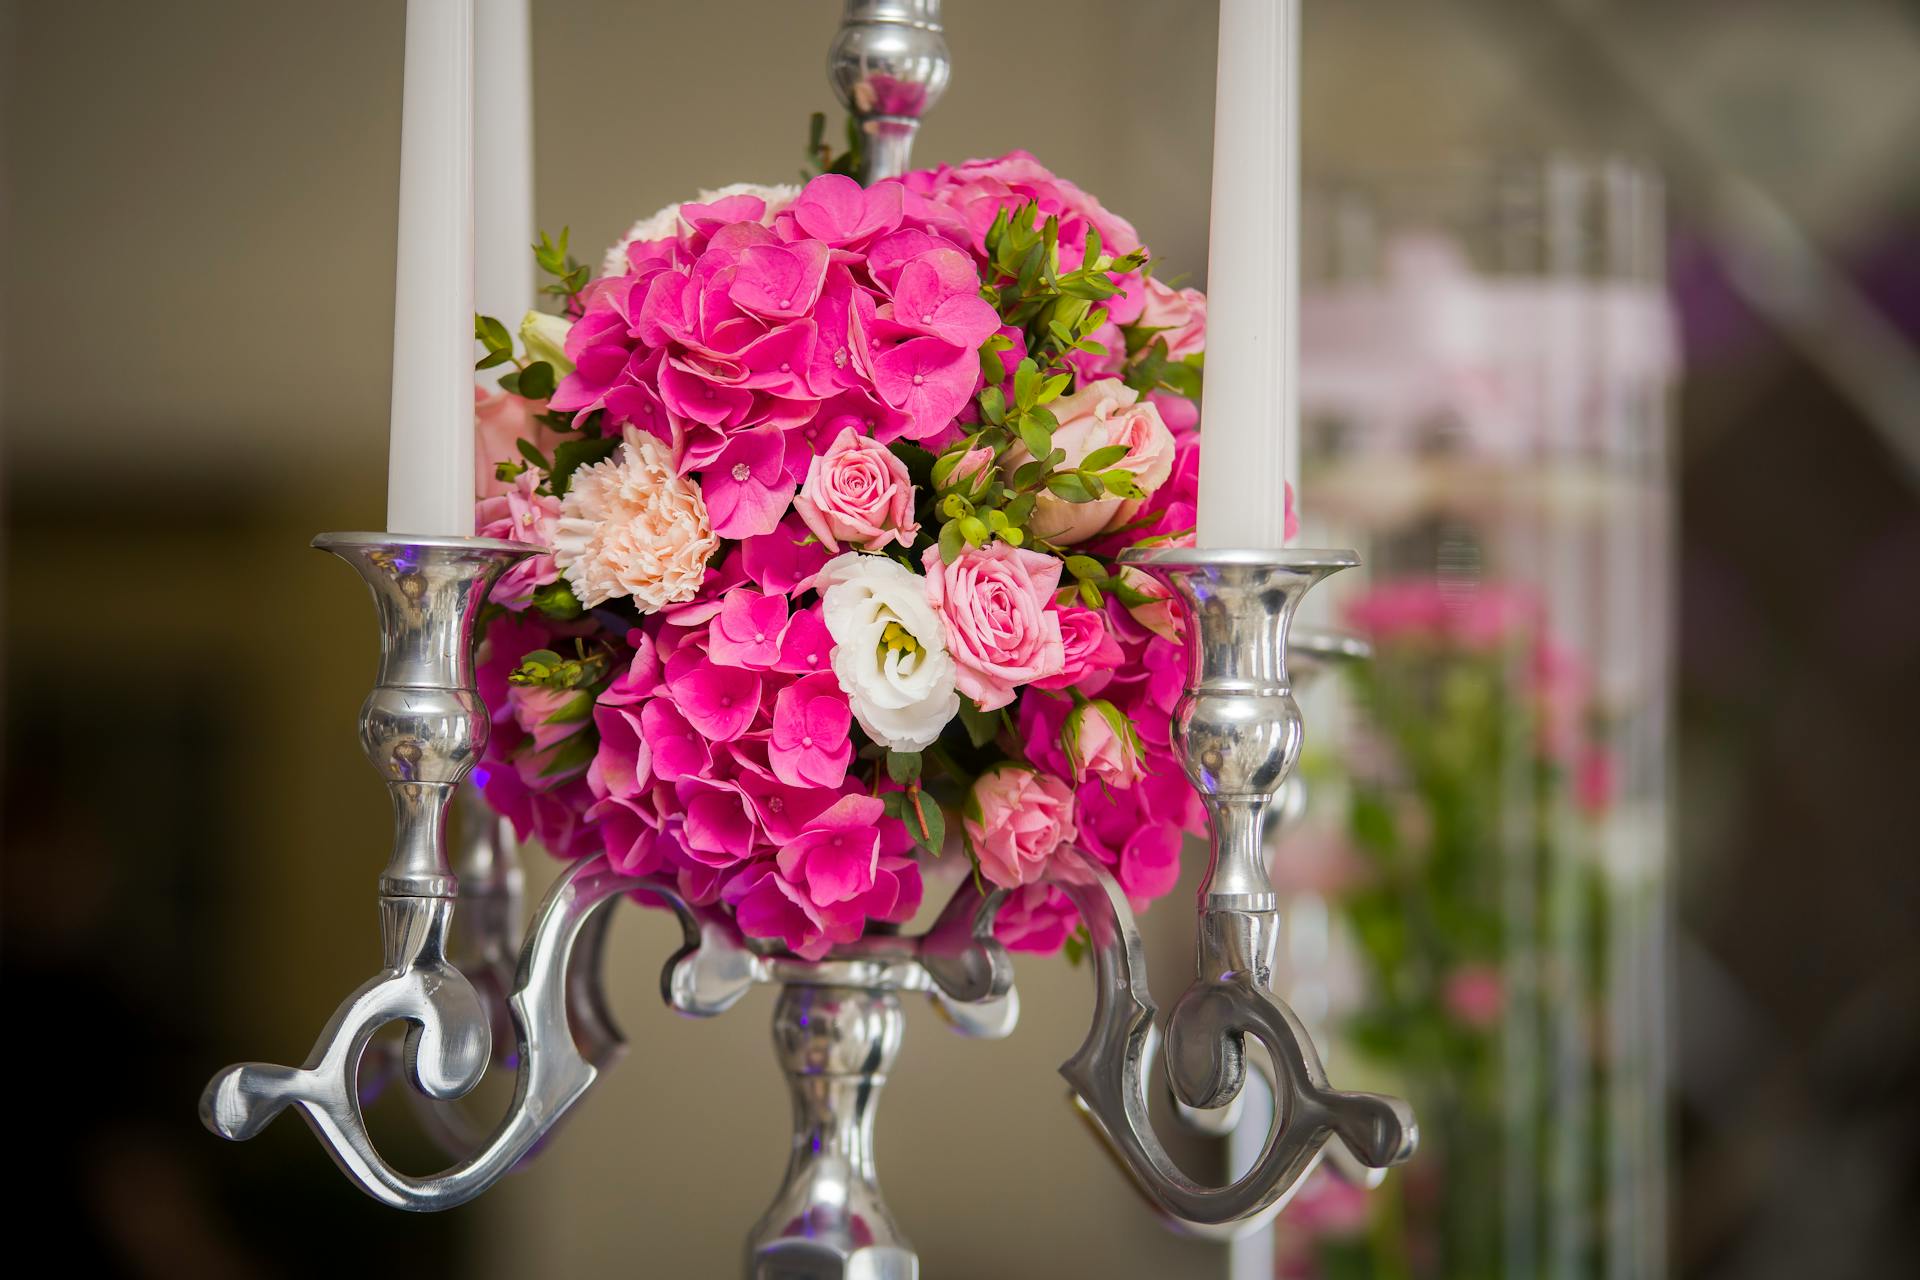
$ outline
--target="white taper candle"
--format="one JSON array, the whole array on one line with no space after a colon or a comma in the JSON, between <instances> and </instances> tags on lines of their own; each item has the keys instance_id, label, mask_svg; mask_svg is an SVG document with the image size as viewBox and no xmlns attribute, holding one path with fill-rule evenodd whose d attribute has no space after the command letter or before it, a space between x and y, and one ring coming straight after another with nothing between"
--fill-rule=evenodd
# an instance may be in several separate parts
<instances>
[{"instance_id":1,"label":"white taper candle","mask_svg":"<svg viewBox=\"0 0 1920 1280\"><path fill-rule=\"evenodd\" d=\"M535 301L532 117L532 80L529 0L476 0L475 53L475 181L476 307L482 314L498 318L513 332ZM496 368L479 374L490 390L502 370Z\"/></svg>"},{"instance_id":2,"label":"white taper candle","mask_svg":"<svg viewBox=\"0 0 1920 1280\"><path fill-rule=\"evenodd\" d=\"M1280 548L1284 541L1284 498L1290 439L1297 434L1298 344L1298 0L1221 0L1208 281L1208 320L1197 538L1200 547Z\"/></svg>"},{"instance_id":3,"label":"white taper candle","mask_svg":"<svg viewBox=\"0 0 1920 1280\"><path fill-rule=\"evenodd\" d=\"M407 0L387 515L388 532L464 536L473 535L474 418L473 56L474 0Z\"/></svg>"}]
</instances>

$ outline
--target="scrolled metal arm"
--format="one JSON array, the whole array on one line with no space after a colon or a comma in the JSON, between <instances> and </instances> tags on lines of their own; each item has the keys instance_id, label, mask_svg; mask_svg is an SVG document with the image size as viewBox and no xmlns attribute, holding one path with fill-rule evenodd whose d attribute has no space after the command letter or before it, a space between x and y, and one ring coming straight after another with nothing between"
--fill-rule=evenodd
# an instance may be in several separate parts
<instances>
[{"instance_id":1,"label":"scrolled metal arm","mask_svg":"<svg viewBox=\"0 0 1920 1280\"><path fill-rule=\"evenodd\" d=\"M581 942L597 945L596 915L626 892L641 889L677 899L669 886L619 875L599 855L576 864L549 891L527 939L509 1006L515 1024L520 1062L515 1095L507 1114L480 1151L444 1171L420 1178L400 1173L378 1154L367 1131L356 1087L360 1061L371 1037L395 1019L409 1022L409 1075L420 1090L438 1098L459 1097L475 1085L484 1071L490 1034L486 1013L468 985L429 948L400 968L380 974L347 999L322 1031L313 1053L300 1069L258 1063L232 1066L215 1077L202 1097L202 1118L215 1133L239 1141L253 1136L288 1106L297 1107L347 1175L373 1197L393 1207L419 1211L450 1209L480 1194L506 1174L589 1088L622 1047L618 1037L583 1048L569 1012L570 978ZM444 925L445 909L430 913L429 925ZM682 914L691 939L698 936L698 923Z\"/></svg>"},{"instance_id":2,"label":"scrolled metal arm","mask_svg":"<svg viewBox=\"0 0 1920 1280\"><path fill-rule=\"evenodd\" d=\"M1336 1139L1368 1166L1383 1167L1408 1158L1416 1138L1412 1112L1396 1099L1331 1089L1306 1031L1284 1003L1264 990L1254 1003L1235 1005L1236 1028L1262 1042L1276 1068L1279 1104L1261 1156L1245 1174L1222 1187L1200 1184L1178 1168L1155 1134L1148 1111L1148 1078L1156 1049L1155 1006L1147 985L1144 947L1123 891L1108 871L1089 861L1090 876L1054 881L1074 900L1092 940L1096 1008L1087 1038L1059 1071L1073 1088L1078 1105L1149 1200L1167 1216L1196 1227L1235 1223L1278 1208L1292 1194L1329 1142Z\"/></svg>"}]
</instances>

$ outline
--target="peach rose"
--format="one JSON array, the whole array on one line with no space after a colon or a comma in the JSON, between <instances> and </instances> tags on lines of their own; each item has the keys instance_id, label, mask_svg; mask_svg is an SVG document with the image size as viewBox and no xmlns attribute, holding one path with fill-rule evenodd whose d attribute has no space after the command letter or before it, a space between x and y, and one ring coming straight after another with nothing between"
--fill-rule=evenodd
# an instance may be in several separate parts
<instances>
[{"instance_id":1,"label":"peach rose","mask_svg":"<svg viewBox=\"0 0 1920 1280\"><path fill-rule=\"evenodd\" d=\"M1130 471L1143 495L1150 495L1170 478L1177 447L1156 406L1115 378L1095 381L1050 406L1059 424L1053 435L1054 445L1066 453L1062 469L1077 467L1094 450L1114 445L1125 446L1127 453L1110 467ZM1071 545L1127 522L1137 510L1141 501L1110 496L1077 504L1044 492L1038 498L1027 528L1035 535L1059 546ZM1016 446L1010 466L1016 467L1030 458L1024 449Z\"/></svg>"}]
</instances>

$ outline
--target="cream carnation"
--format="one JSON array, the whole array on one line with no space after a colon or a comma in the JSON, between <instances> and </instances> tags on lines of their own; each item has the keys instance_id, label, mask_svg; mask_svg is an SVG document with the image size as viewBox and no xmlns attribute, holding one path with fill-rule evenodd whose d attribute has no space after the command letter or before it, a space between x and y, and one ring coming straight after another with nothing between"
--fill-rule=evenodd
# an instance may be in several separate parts
<instances>
[{"instance_id":1,"label":"cream carnation","mask_svg":"<svg viewBox=\"0 0 1920 1280\"><path fill-rule=\"evenodd\" d=\"M583 606L594 607L620 596L630 596L643 614L692 599L703 585L706 564L718 548L699 487L692 479L678 475L664 446L652 436L631 430L613 457L576 471L562 505L553 540L555 559Z\"/></svg>"},{"instance_id":2,"label":"cream carnation","mask_svg":"<svg viewBox=\"0 0 1920 1280\"><path fill-rule=\"evenodd\" d=\"M707 204L734 195L753 195L765 200L766 209L762 219L763 224L770 224L774 216L794 200L801 193L798 187L787 184L765 185L736 182L713 190L703 190L692 200L675 202L636 222L605 254L601 268L601 276L625 275L628 269L626 250L633 242L665 239L676 235L679 229L679 211L685 203Z\"/></svg>"},{"instance_id":3,"label":"cream carnation","mask_svg":"<svg viewBox=\"0 0 1920 1280\"><path fill-rule=\"evenodd\" d=\"M927 600L924 581L908 568L885 556L847 552L826 563L813 582L822 595L822 617L834 642L831 665L861 727L876 741L896 751L917 751L931 745L958 710L955 664L948 653L945 624Z\"/></svg>"}]
</instances>

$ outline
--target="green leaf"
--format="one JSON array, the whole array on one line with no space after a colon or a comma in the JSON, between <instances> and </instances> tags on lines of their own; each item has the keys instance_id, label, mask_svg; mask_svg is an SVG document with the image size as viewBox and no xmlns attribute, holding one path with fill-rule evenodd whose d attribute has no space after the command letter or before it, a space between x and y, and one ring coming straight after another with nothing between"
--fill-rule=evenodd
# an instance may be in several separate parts
<instances>
[{"instance_id":1,"label":"green leaf","mask_svg":"<svg viewBox=\"0 0 1920 1280\"><path fill-rule=\"evenodd\" d=\"M1029 454L1036 459L1043 459L1049 456L1053 448L1052 431L1033 416L1025 416L1019 420L1019 435Z\"/></svg>"},{"instance_id":2,"label":"green leaf","mask_svg":"<svg viewBox=\"0 0 1920 1280\"><path fill-rule=\"evenodd\" d=\"M906 467L910 480L916 488L923 489L930 487L935 461L934 455L918 444L902 440L888 446L890 452Z\"/></svg>"},{"instance_id":3,"label":"green leaf","mask_svg":"<svg viewBox=\"0 0 1920 1280\"><path fill-rule=\"evenodd\" d=\"M1071 374L1062 373L1046 380L1040 390L1037 400L1037 404L1046 404L1058 398L1063 392L1071 380Z\"/></svg>"},{"instance_id":4,"label":"green leaf","mask_svg":"<svg viewBox=\"0 0 1920 1280\"><path fill-rule=\"evenodd\" d=\"M1092 579L1102 582L1107 576L1105 566L1095 558L1084 555L1069 555L1065 561L1065 565L1071 575L1077 579Z\"/></svg>"},{"instance_id":5,"label":"green leaf","mask_svg":"<svg viewBox=\"0 0 1920 1280\"><path fill-rule=\"evenodd\" d=\"M555 497L563 497L570 485L572 476L580 467L599 462L610 456L622 444L618 437L592 437L559 442L555 447L553 464L549 471L549 485Z\"/></svg>"},{"instance_id":6,"label":"green leaf","mask_svg":"<svg viewBox=\"0 0 1920 1280\"><path fill-rule=\"evenodd\" d=\"M517 449L526 460L544 472L551 472L554 464L535 445L523 438L516 438L515 443Z\"/></svg>"},{"instance_id":7,"label":"green leaf","mask_svg":"<svg viewBox=\"0 0 1920 1280\"><path fill-rule=\"evenodd\" d=\"M1022 410L1032 409L1036 404L1041 380L1036 363L1031 359L1023 359L1016 368L1014 376L1014 386L1017 407Z\"/></svg>"},{"instance_id":8,"label":"green leaf","mask_svg":"<svg viewBox=\"0 0 1920 1280\"><path fill-rule=\"evenodd\" d=\"M1080 922L1063 943L1063 954L1071 966L1078 967L1084 962L1090 952L1091 940L1084 922ZM1096 233L1089 231L1090 238Z\"/></svg>"},{"instance_id":9,"label":"green leaf","mask_svg":"<svg viewBox=\"0 0 1920 1280\"><path fill-rule=\"evenodd\" d=\"M903 786L916 782L920 778L922 770L922 757L920 752L905 752L889 750L886 759L887 774L894 782Z\"/></svg>"},{"instance_id":10,"label":"green leaf","mask_svg":"<svg viewBox=\"0 0 1920 1280\"><path fill-rule=\"evenodd\" d=\"M985 747L995 739L1000 725L999 717L995 712L983 711L970 699L963 696L959 701L959 716L972 744L976 748Z\"/></svg>"},{"instance_id":11,"label":"green leaf","mask_svg":"<svg viewBox=\"0 0 1920 1280\"><path fill-rule=\"evenodd\" d=\"M1125 498L1133 499L1144 498L1146 494L1139 487L1132 472L1122 469L1113 469L1100 472L1097 477L1107 492Z\"/></svg>"},{"instance_id":12,"label":"green leaf","mask_svg":"<svg viewBox=\"0 0 1920 1280\"><path fill-rule=\"evenodd\" d=\"M553 366L542 361L530 364L522 370L518 382L518 393L527 399L544 400L553 394L556 384Z\"/></svg>"},{"instance_id":13,"label":"green leaf","mask_svg":"<svg viewBox=\"0 0 1920 1280\"><path fill-rule=\"evenodd\" d=\"M999 387L990 386L980 394L979 401L981 415L984 420L995 425L1004 425L1006 417L1006 408L1004 395Z\"/></svg>"},{"instance_id":14,"label":"green leaf","mask_svg":"<svg viewBox=\"0 0 1920 1280\"><path fill-rule=\"evenodd\" d=\"M1082 476L1073 472L1065 472L1052 475L1046 481L1047 490L1063 500L1074 503L1083 503L1095 500L1097 496Z\"/></svg>"},{"instance_id":15,"label":"green leaf","mask_svg":"<svg viewBox=\"0 0 1920 1280\"><path fill-rule=\"evenodd\" d=\"M474 369L479 370L494 367L507 362L512 358L510 351L502 350L492 350L475 363Z\"/></svg>"},{"instance_id":16,"label":"green leaf","mask_svg":"<svg viewBox=\"0 0 1920 1280\"><path fill-rule=\"evenodd\" d=\"M503 350L511 354L513 346L512 338L504 324L495 318L475 313L475 337L485 345L490 352Z\"/></svg>"},{"instance_id":17,"label":"green leaf","mask_svg":"<svg viewBox=\"0 0 1920 1280\"><path fill-rule=\"evenodd\" d=\"M942 560L946 563L950 564L957 560L965 546L965 540L958 520L950 520L942 526L938 539L938 543Z\"/></svg>"},{"instance_id":18,"label":"green leaf","mask_svg":"<svg viewBox=\"0 0 1920 1280\"><path fill-rule=\"evenodd\" d=\"M584 609L566 579L562 578L546 585L536 588L531 597L532 606L547 617L560 621L571 621L582 616Z\"/></svg>"},{"instance_id":19,"label":"green leaf","mask_svg":"<svg viewBox=\"0 0 1920 1280\"><path fill-rule=\"evenodd\" d=\"M1080 463L1080 469L1090 471L1103 471L1126 456L1129 447L1123 445L1107 445L1091 451Z\"/></svg>"},{"instance_id":20,"label":"green leaf","mask_svg":"<svg viewBox=\"0 0 1920 1280\"><path fill-rule=\"evenodd\" d=\"M1013 478L1014 486L1019 489L1025 489L1037 483L1051 468L1051 462L1043 456L1025 464L1015 471ZM1015 523L1021 523L1022 519L1015 519Z\"/></svg>"},{"instance_id":21,"label":"green leaf","mask_svg":"<svg viewBox=\"0 0 1920 1280\"><path fill-rule=\"evenodd\" d=\"M917 789L911 794L918 795L921 802L917 811L909 804L904 820L907 831L917 844L932 856L937 858L942 853L945 836L945 821L943 809L925 790ZM924 820L924 831L921 825Z\"/></svg>"},{"instance_id":22,"label":"green leaf","mask_svg":"<svg viewBox=\"0 0 1920 1280\"><path fill-rule=\"evenodd\" d=\"M576 772L592 760L597 750L598 742L595 733L577 732L553 748L548 758L548 764L540 773L540 777L551 777Z\"/></svg>"}]
</instances>

